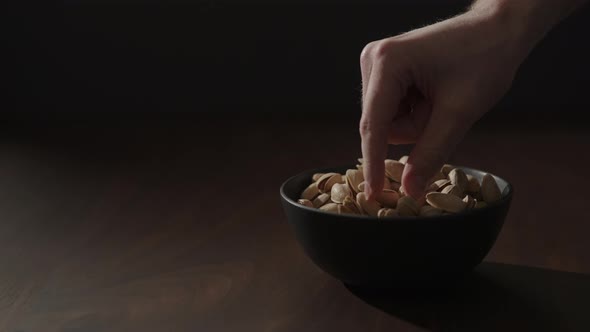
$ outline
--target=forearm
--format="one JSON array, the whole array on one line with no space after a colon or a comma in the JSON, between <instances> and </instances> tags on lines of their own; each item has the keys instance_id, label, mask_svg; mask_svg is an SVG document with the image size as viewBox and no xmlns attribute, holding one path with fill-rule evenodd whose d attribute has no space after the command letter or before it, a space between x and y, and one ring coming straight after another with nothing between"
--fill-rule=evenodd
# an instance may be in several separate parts
<instances>
[{"instance_id":1,"label":"forearm","mask_svg":"<svg viewBox=\"0 0 590 332\"><path fill-rule=\"evenodd\" d=\"M499 25L509 30L514 37L516 42L522 44L524 52L528 52L552 27L565 18L571 13L589 0L478 0L472 6L470 12L475 15L487 16L497 21Z\"/></svg>"}]
</instances>

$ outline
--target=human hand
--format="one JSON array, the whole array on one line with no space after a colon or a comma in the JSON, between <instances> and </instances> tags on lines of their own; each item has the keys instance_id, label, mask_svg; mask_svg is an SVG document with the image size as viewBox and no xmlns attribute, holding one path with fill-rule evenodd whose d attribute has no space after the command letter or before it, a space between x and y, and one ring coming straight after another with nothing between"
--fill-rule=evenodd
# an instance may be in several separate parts
<instances>
[{"instance_id":1,"label":"human hand","mask_svg":"<svg viewBox=\"0 0 590 332\"><path fill-rule=\"evenodd\" d=\"M402 179L402 184L406 193L416 198L422 196L427 183L447 159L454 148L474 123L502 97L510 86L518 67L536 41L525 33L518 21L487 8L483 10L472 10L456 17L393 37L373 42L365 47L361 55L361 66L363 86L363 112L360 124L367 196L372 197L383 189L384 162L388 144L415 144L407 162Z\"/></svg>"}]
</instances>

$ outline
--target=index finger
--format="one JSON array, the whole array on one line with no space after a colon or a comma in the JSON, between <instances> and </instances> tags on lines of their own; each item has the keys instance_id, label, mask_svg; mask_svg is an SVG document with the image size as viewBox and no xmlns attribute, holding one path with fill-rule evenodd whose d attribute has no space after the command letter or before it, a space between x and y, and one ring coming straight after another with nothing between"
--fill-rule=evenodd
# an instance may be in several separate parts
<instances>
[{"instance_id":1,"label":"index finger","mask_svg":"<svg viewBox=\"0 0 590 332\"><path fill-rule=\"evenodd\" d=\"M393 119L398 110L402 92L402 86L397 78L393 75L386 73L382 63L374 63L363 105L363 111L360 123L360 131L362 142L362 151L364 162L364 176L367 184L365 191L369 198L372 198L383 189L384 169L384 162L387 152L387 145L389 130Z\"/></svg>"}]
</instances>

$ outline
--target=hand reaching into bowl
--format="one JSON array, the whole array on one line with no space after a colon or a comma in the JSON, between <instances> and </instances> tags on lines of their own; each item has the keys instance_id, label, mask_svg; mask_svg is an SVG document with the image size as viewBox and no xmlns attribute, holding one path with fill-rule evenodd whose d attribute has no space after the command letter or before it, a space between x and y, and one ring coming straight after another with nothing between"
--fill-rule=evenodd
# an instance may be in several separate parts
<instances>
[{"instance_id":1,"label":"hand reaching into bowl","mask_svg":"<svg viewBox=\"0 0 590 332\"><path fill-rule=\"evenodd\" d=\"M422 196L425 188L430 179L446 160L454 148L473 124L499 100L507 91L520 64L534 46L551 27L586 0L518 0L479 0L465 13L450 19L396 36L369 43L361 53L361 67L363 86L363 112L359 127L362 140L362 149L365 166L366 193L371 199L383 189L384 163L388 144L404 144L415 143L404 171L402 182L405 192L417 199Z\"/></svg>"}]
</instances>

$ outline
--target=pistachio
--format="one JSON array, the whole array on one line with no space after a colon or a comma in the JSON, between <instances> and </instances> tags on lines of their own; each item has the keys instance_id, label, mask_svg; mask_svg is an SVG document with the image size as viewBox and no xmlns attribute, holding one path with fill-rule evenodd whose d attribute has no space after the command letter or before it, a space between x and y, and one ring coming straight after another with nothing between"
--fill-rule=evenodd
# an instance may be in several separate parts
<instances>
[{"instance_id":1,"label":"pistachio","mask_svg":"<svg viewBox=\"0 0 590 332\"><path fill-rule=\"evenodd\" d=\"M489 204L495 202L501 198L501 193L499 188L493 176L489 174L485 174L482 179L481 188L481 193L484 201Z\"/></svg>"},{"instance_id":2,"label":"pistachio","mask_svg":"<svg viewBox=\"0 0 590 332\"><path fill-rule=\"evenodd\" d=\"M396 191L392 190L388 190L386 189L377 195L376 200L385 207L394 208L397 206L397 202L399 198L399 195Z\"/></svg>"},{"instance_id":3,"label":"pistachio","mask_svg":"<svg viewBox=\"0 0 590 332\"><path fill-rule=\"evenodd\" d=\"M417 216L420 210L420 208L417 202L410 196L402 196L397 202L397 210L399 215L402 216Z\"/></svg>"},{"instance_id":4,"label":"pistachio","mask_svg":"<svg viewBox=\"0 0 590 332\"><path fill-rule=\"evenodd\" d=\"M432 216L441 215L443 212L444 211L440 209L429 205L425 205L420 208L419 216Z\"/></svg>"},{"instance_id":5,"label":"pistachio","mask_svg":"<svg viewBox=\"0 0 590 332\"><path fill-rule=\"evenodd\" d=\"M383 188L383 190L390 190L391 188L391 183L387 177L384 177Z\"/></svg>"},{"instance_id":6,"label":"pistachio","mask_svg":"<svg viewBox=\"0 0 590 332\"><path fill-rule=\"evenodd\" d=\"M383 190L391 190L391 185L390 181L386 178L384 178L383 186ZM366 181L362 181L358 186L358 191L356 192L361 192L365 191L366 183Z\"/></svg>"},{"instance_id":7,"label":"pistachio","mask_svg":"<svg viewBox=\"0 0 590 332\"><path fill-rule=\"evenodd\" d=\"M477 178L471 175L467 174L468 183L467 184L466 191L470 193L478 193L480 190L480 184Z\"/></svg>"},{"instance_id":8,"label":"pistachio","mask_svg":"<svg viewBox=\"0 0 590 332\"><path fill-rule=\"evenodd\" d=\"M312 175L313 182L302 192L298 204L337 214L367 215L380 218L396 216L406 217L411 216L435 216L456 213L464 210L482 208L500 199L502 195L499 187L494 177L489 174L483 175L481 183L475 175L467 174L461 169L446 163L441 169L430 181L426 189L426 196L417 200L408 196L400 182L408 156L402 156L399 161L388 159L384 160L385 172L383 183L383 190L375 195L375 199L369 200L364 191L367 184L364 180L363 171L363 159L359 157L357 169L348 169L344 175L336 173L316 173Z\"/></svg>"},{"instance_id":9,"label":"pistachio","mask_svg":"<svg viewBox=\"0 0 590 332\"><path fill-rule=\"evenodd\" d=\"M381 206L377 201L373 200L369 200L364 192L362 192L357 194L356 199L358 204L361 208L361 212L362 211L371 216L377 216L379 209L381 209Z\"/></svg>"},{"instance_id":10,"label":"pistachio","mask_svg":"<svg viewBox=\"0 0 590 332\"><path fill-rule=\"evenodd\" d=\"M360 183L364 181L364 177L362 171L351 169L350 169L346 171L345 180L354 196L355 195L359 192L358 187Z\"/></svg>"},{"instance_id":11,"label":"pistachio","mask_svg":"<svg viewBox=\"0 0 590 332\"><path fill-rule=\"evenodd\" d=\"M394 190L399 192L400 191L401 183L393 181L390 182L390 188L388 189Z\"/></svg>"},{"instance_id":12,"label":"pistachio","mask_svg":"<svg viewBox=\"0 0 590 332\"><path fill-rule=\"evenodd\" d=\"M437 172L432 178L430 181L433 182L440 180L446 180L447 178L447 176L441 172Z\"/></svg>"},{"instance_id":13,"label":"pistachio","mask_svg":"<svg viewBox=\"0 0 590 332\"><path fill-rule=\"evenodd\" d=\"M362 214L361 209L357 202L350 196L346 196L348 197L345 197L342 203L343 207L347 208L351 213L356 214Z\"/></svg>"},{"instance_id":14,"label":"pistachio","mask_svg":"<svg viewBox=\"0 0 590 332\"><path fill-rule=\"evenodd\" d=\"M314 175L313 173L312 179L314 182L318 180L319 178L325 174L326 173L315 173Z\"/></svg>"},{"instance_id":15,"label":"pistachio","mask_svg":"<svg viewBox=\"0 0 590 332\"><path fill-rule=\"evenodd\" d=\"M405 165L402 163L398 161L389 159L385 159L385 175L390 179L397 182L401 182L401 180L403 172Z\"/></svg>"},{"instance_id":16,"label":"pistachio","mask_svg":"<svg viewBox=\"0 0 590 332\"><path fill-rule=\"evenodd\" d=\"M346 184L337 183L332 186L331 191L331 198L332 202L337 203L342 203L345 197L351 196L351 192L349 188Z\"/></svg>"},{"instance_id":17,"label":"pistachio","mask_svg":"<svg viewBox=\"0 0 590 332\"><path fill-rule=\"evenodd\" d=\"M310 201L317 197L320 194L317 186L317 182L314 182L308 186L303 192L301 195L302 200L303 199L310 200Z\"/></svg>"},{"instance_id":18,"label":"pistachio","mask_svg":"<svg viewBox=\"0 0 590 332\"><path fill-rule=\"evenodd\" d=\"M319 209L323 211L335 213L340 214L340 212L339 205L335 203L329 203L320 207Z\"/></svg>"},{"instance_id":19,"label":"pistachio","mask_svg":"<svg viewBox=\"0 0 590 332\"><path fill-rule=\"evenodd\" d=\"M399 215L395 209L387 208L381 208L378 212L377 216L379 217L377 218L394 217Z\"/></svg>"},{"instance_id":20,"label":"pistachio","mask_svg":"<svg viewBox=\"0 0 590 332\"><path fill-rule=\"evenodd\" d=\"M304 199L299 199L298 202L299 204L309 207L314 207L312 202L310 200Z\"/></svg>"},{"instance_id":21,"label":"pistachio","mask_svg":"<svg viewBox=\"0 0 590 332\"><path fill-rule=\"evenodd\" d=\"M458 185L452 184L447 186L441 190L441 193L454 195L461 198L462 197L464 196L464 192Z\"/></svg>"},{"instance_id":22,"label":"pistachio","mask_svg":"<svg viewBox=\"0 0 590 332\"><path fill-rule=\"evenodd\" d=\"M357 190L358 188L358 192L364 192L365 190L365 188L366 182L364 181L359 184Z\"/></svg>"},{"instance_id":23,"label":"pistachio","mask_svg":"<svg viewBox=\"0 0 590 332\"><path fill-rule=\"evenodd\" d=\"M464 171L458 168L454 168L456 169L451 170L448 175L449 179L451 182L451 184L458 186L461 191L461 192L465 192L468 182L467 176L466 175Z\"/></svg>"},{"instance_id":24,"label":"pistachio","mask_svg":"<svg viewBox=\"0 0 590 332\"><path fill-rule=\"evenodd\" d=\"M466 209L471 209L475 208L476 204L477 203L475 199L469 195L465 195L465 196L462 201L466 203Z\"/></svg>"},{"instance_id":25,"label":"pistachio","mask_svg":"<svg viewBox=\"0 0 590 332\"><path fill-rule=\"evenodd\" d=\"M451 184L451 181L447 179L442 179L435 181L430 185L429 190L432 191L438 191L442 189Z\"/></svg>"},{"instance_id":26,"label":"pistachio","mask_svg":"<svg viewBox=\"0 0 590 332\"><path fill-rule=\"evenodd\" d=\"M441 171L446 177L455 167L452 165L448 164L444 164L441 169Z\"/></svg>"},{"instance_id":27,"label":"pistachio","mask_svg":"<svg viewBox=\"0 0 590 332\"><path fill-rule=\"evenodd\" d=\"M326 181L324 187L324 192L330 192L333 185L338 184L336 183L343 184L345 183L344 179L341 174L335 174Z\"/></svg>"},{"instance_id":28,"label":"pistachio","mask_svg":"<svg viewBox=\"0 0 590 332\"><path fill-rule=\"evenodd\" d=\"M340 176L340 174L330 172L323 175L316 181L317 185L317 187L320 193L324 193L329 192L329 190L332 188L328 189L326 187L327 183L332 177L337 175Z\"/></svg>"},{"instance_id":29,"label":"pistachio","mask_svg":"<svg viewBox=\"0 0 590 332\"><path fill-rule=\"evenodd\" d=\"M330 195L326 193L322 193L313 200L313 204L315 208L318 208L326 204L330 199Z\"/></svg>"},{"instance_id":30,"label":"pistachio","mask_svg":"<svg viewBox=\"0 0 590 332\"><path fill-rule=\"evenodd\" d=\"M432 206L443 210L449 212L457 213L465 209L466 203L462 201L462 199L458 197L453 195L436 192L432 192L426 195L426 201Z\"/></svg>"}]
</instances>

